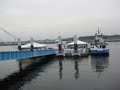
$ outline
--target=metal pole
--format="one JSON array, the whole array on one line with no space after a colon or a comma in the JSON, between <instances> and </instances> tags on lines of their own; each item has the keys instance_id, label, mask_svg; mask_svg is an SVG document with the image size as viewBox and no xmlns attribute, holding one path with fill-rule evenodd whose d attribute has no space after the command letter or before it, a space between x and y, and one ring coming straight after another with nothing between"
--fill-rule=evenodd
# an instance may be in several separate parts
<instances>
[{"instance_id":1,"label":"metal pole","mask_svg":"<svg viewBox=\"0 0 120 90\"><path fill-rule=\"evenodd\" d=\"M58 36L58 48L59 52L62 51L62 43L61 36Z\"/></svg>"},{"instance_id":2,"label":"metal pole","mask_svg":"<svg viewBox=\"0 0 120 90\"><path fill-rule=\"evenodd\" d=\"M21 50L21 40L22 39L18 38L18 50Z\"/></svg>"},{"instance_id":3,"label":"metal pole","mask_svg":"<svg viewBox=\"0 0 120 90\"><path fill-rule=\"evenodd\" d=\"M77 51L78 50L77 39L77 35L74 35L74 51Z\"/></svg>"},{"instance_id":4,"label":"metal pole","mask_svg":"<svg viewBox=\"0 0 120 90\"><path fill-rule=\"evenodd\" d=\"M33 41L34 41L33 38L30 38L30 42L31 48L30 46L31 50L32 52L34 48Z\"/></svg>"}]
</instances>

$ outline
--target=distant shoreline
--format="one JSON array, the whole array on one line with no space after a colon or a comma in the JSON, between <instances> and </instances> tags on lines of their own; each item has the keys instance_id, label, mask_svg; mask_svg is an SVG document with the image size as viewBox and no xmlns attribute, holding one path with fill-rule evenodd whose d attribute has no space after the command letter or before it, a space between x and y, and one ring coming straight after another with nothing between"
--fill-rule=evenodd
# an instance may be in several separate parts
<instances>
[{"instance_id":1,"label":"distant shoreline","mask_svg":"<svg viewBox=\"0 0 120 90\"><path fill-rule=\"evenodd\" d=\"M109 35L104 35L103 37L105 41L110 42L120 42L120 35L115 35L107 36ZM46 39L44 40L35 40L35 42L46 44L52 44L56 43L56 40ZM94 40L94 36L81 36L83 37L78 37L79 40L84 41L90 43L92 39L93 40ZM0 42L0 46L4 46L13 45L17 45L17 42ZM71 38L63 38L62 41L69 42L73 41L73 37L69 37ZM20 43L24 44L29 43L29 41L23 41Z\"/></svg>"},{"instance_id":2,"label":"distant shoreline","mask_svg":"<svg viewBox=\"0 0 120 90\"><path fill-rule=\"evenodd\" d=\"M109 35L104 35L103 37L105 41L110 42L120 42L120 35L115 35L107 36ZM91 40L94 40L94 36L82 36L84 37L79 37L79 40L89 42L90 44ZM62 40L66 41L72 41L74 39L72 38L67 38Z\"/></svg>"}]
</instances>

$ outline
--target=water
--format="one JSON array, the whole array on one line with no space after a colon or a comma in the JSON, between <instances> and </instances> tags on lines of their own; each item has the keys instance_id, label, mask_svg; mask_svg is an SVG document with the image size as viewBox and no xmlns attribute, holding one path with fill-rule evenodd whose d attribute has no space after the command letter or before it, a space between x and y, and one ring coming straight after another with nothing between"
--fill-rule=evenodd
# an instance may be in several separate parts
<instances>
[{"instance_id":1,"label":"water","mask_svg":"<svg viewBox=\"0 0 120 90\"><path fill-rule=\"evenodd\" d=\"M59 58L37 59L31 59L15 61L1 61L0 64L0 86L0 90L4 89L15 90L61 90L120 90L120 59L119 61L120 55L119 57L120 49L120 43L118 42L114 43L110 43L109 45L110 51L110 56L108 57L91 57L91 56L84 58L75 59L69 58ZM34 63L35 60L37 61L41 60L45 60L47 61L43 64L34 64L31 66L27 67L26 63L27 64L31 64ZM22 71L20 68L20 62L24 63L23 64L22 68L24 69ZM3 86L7 86L9 88L4 88Z\"/></svg>"}]
</instances>

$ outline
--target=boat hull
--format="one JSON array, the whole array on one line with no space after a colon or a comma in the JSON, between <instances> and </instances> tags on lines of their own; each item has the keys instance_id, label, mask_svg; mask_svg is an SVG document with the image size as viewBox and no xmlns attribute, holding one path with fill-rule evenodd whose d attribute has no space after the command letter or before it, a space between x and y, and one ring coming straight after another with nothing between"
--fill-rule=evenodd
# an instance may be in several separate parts
<instances>
[{"instance_id":1,"label":"boat hull","mask_svg":"<svg viewBox=\"0 0 120 90\"><path fill-rule=\"evenodd\" d=\"M104 50L95 49L97 50L93 49L95 50L90 50L90 54L93 55L109 55L109 49L102 49Z\"/></svg>"}]
</instances>

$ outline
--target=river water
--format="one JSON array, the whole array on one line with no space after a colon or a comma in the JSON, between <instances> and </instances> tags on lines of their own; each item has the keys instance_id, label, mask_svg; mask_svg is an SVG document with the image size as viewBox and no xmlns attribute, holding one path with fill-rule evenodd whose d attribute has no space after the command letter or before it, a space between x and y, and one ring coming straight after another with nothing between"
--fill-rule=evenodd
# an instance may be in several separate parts
<instances>
[{"instance_id":1,"label":"river water","mask_svg":"<svg viewBox=\"0 0 120 90\"><path fill-rule=\"evenodd\" d=\"M103 56L99 56L95 57L91 56L84 58L72 59L74 58L58 58L54 57L44 58L39 58L20 60L0 61L0 90L4 89L13 90L120 90L120 42L115 42L113 43L109 43L110 54L111 55L107 57ZM38 61L41 61L42 60L46 61L42 64ZM21 70L20 66L22 62L22 68ZM34 63L37 62L39 63Z\"/></svg>"}]
</instances>

